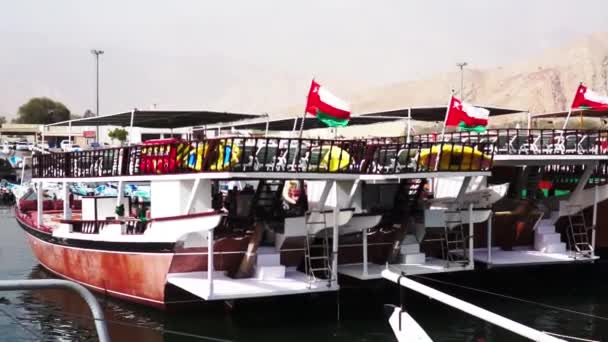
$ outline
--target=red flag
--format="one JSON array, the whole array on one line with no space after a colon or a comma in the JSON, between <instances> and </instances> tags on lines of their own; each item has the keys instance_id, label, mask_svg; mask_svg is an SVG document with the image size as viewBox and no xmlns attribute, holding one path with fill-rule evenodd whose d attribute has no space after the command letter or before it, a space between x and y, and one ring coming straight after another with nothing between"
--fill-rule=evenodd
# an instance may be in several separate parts
<instances>
[{"instance_id":1,"label":"red flag","mask_svg":"<svg viewBox=\"0 0 608 342\"><path fill-rule=\"evenodd\" d=\"M452 95L449 106L445 126L457 126L465 130L484 131L488 123L489 113L488 109L473 106L463 102Z\"/></svg>"},{"instance_id":2,"label":"red flag","mask_svg":"<svg viewBox=\"0 0 608 342\"><path fill-rule=\"evenodd\" d=\"M608 109L608 96L603 96L593 91L582 84L580 84L575 95L571 108L576 109L597 110Z\"/></svg>"},{"instance_id":3,"label":"red flag","mask_svg":"<svg viewBox=\"0 0 608 342\"><path fill-rule=\"evenodd\" d=\"M350 119L350 105L334 95L325 88L313 80L311 84L307 100L306 108L306 112L315 116L330 127L341 126L347 125Z\"/></svg>"}]
</instances>

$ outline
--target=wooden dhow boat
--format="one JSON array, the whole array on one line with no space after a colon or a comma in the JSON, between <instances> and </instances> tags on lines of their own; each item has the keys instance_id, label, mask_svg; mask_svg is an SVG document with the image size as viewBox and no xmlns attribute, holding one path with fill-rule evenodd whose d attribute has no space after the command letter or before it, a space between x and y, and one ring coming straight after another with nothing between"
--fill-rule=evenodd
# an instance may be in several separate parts
<instances>
[{"instance_id":1,"label":"wooden dhow boat","mask_svg":"<svg viewBox=\"0 0 608 342\"><path fill-rule=\"evenodd\" d=\"M368 140L223 137L217 138L159 140L122 147L64 153L34 154L32 168L35 191L20 200L16 209L16 217L41 265L59 276L76 281L96 291L126 300L161 308L184 303L334 291L339 290L338 273L348 274L348 266L395 262L424 273L425 257L413 264L399 249L407 228L405 208L417 207L427 179L458 176L468 178L488 176L492 158L492 144L455 144L450 157L455 159L446 170L420 161L420 155L433 149L433 143L380 143ZM71 183L117 183L118 196L75 196L69 192ZM149 185L151 202L135 201L124 194L125 183ZM282 198L285 183L294 181L302 184L304 190L292 204ZM45 200L41 190L48 183L62 184L62 200ZM472 269L471 248L467 248L455 270ZM391 150L407 156L393 162L393 167L386 167ZM450 269L449 261L445 259L429 271L436 272ZM103 116L79 124L105 124ZM105 119L114 123L130 116L120 114ZM153 114L145 112L141 121L150 124ZM139 123L135 112L131 113L131 122ZM166 113L157 117L167 123Z\"/></svg>"}]
</instances>

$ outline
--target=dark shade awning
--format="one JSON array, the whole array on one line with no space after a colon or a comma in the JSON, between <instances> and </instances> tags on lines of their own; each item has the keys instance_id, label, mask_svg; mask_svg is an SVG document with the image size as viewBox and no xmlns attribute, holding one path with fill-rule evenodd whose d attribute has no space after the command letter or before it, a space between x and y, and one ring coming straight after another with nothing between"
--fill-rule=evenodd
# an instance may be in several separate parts
<instances>
[{"instance_id":1,"label":"dark shade awning","mask_svg":"<svg viewBox=\"0 0 608 342\"><path fill-rule=\"evenodd\" d=\"M604 118L608 117L608 109L602 110L585 110L577 109L571 111L571 117L579 116L581 115L584 117L589 117ZM531 115L531 119L535 119L564 118L568 115L568 111L557 112L536 114Z\"/></svg>"},{"instance_id":2,"label":"dark shade awning","mask_svg":"<svg viewBox=\"0 0 608 342\"><path fill-rule=\"evenodd\" d=\"M133 117L133 127L160 128L176 128L198 126L209 125L234 122L242 120L263 117L263 115L205 111L143 110L135 110ZM67 126L71 123L72 126L117 126L126 127L131 125L131 117L132 111L96 117L84 118L50 124L49 126Z\"/></svg>"},{"instance_id":3,"label":"dark shade awning","mask_svg":"<svg viewBox=\"0 0 608 342\"><path fill-rule=\"evenodd\" d=\"M268 120L268 130L273 131L291 131L295 128L296 131L300 129L302 118L286 118L282 119ZM371 124L403 119L396 117L375 117L370 116L366 117L360 116L353 116L349 122L348 126ZM229 125L237 129L266 130L266 120L253 123L248 123ZM313 117L307 117L304 122L304 130L307 130L323 128L329 128L324 123ZM298 123L294 123L296 119Z\"/></svg>"},{"instance_id":4,"label":"dark shade awning","mask_svg":"<svg viewBox=\"0 0 608 342\"><path fill-rule=\"evenodd\" d=\"M380 116L384 117L407 118L410 110L411 110L411 119L421 121L445 121L447 106L435 106L433 107L416 107L385 111L361 114L361 116ZM495 116L519 113L524 112L523 110L503 108L488 106L483 106L475 105L475 106L484 108L490 110L490 116Z\"/></svg>"}]
</instances>

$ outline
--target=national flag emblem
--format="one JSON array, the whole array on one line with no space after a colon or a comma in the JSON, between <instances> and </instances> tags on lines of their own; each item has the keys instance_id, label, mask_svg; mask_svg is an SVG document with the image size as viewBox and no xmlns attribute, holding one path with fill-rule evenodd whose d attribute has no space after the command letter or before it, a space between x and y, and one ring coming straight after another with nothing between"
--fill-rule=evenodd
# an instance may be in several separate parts
<instances>
[{"instance_id":1,"label":"national flag emblem","mask_svg":"<svg viewBox=\"0 0 608 342\"><path fill-rule=\"evenodd\" d=\"M306 112L315 116L329 127L335 127L346 126L350 119L351 110L349 104L331 93L330 91L313 80L308 95L306 108Z\"/></svg>"},{"instance_id":2,"label":"national flag emblem","mask_svg":"<svg viewBox=\"0 0 608 342\"><path fill-rule=\"evenodd\" d=\"M489 114L489 110L480 107L476 107L462 101L453 96L452 95L447 113L446 123L445 126L456 126L463 130L479 132L484 132L488 123Z\"/></svg>"},{"instance_id":3,"label":"national flag emblem","mask_svg":"<svg viewBox=\"0 0 608 342\"><path fill-rule=\"evenodd\" d=\"M571 108L574 109L597 110L608 109L608 96L604 96L597 93L588 88L584 85L580 84L575 95Z\"/></svg>"}]
</instances>

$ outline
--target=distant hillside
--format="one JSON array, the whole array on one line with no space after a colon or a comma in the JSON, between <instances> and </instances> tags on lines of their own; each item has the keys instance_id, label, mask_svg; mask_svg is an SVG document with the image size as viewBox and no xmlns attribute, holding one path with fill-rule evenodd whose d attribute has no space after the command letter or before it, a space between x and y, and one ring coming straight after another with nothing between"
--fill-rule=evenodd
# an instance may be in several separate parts
<instances>
[{"instance_id":1,"label":"distant hillside","mask_svg":"<svg viewBox=\"0 0 608 342\"><path fill-rule=\"evenodd\" d=\"M557 49L547 51L540 56L511 65L482 70L465 68L463 93L466 100L473 103L509 107L536 112L548 112L564 110L569 106L578 83L582 81L595 90L608 94L608 33L597 33ZM450 89L454 88L458 93L460 85L460 72L452 72L424 80L402 82L364 92L352 99L355 112L359 113L411 106L442 104L446 102Z\"/></svg>"},{"instance_id":2,"label":"distant hillside","mask_svg":"<svg viewBox=\"0 0 608 342\"><path fill-rule=\"evenodd\" d=\"M506 107L539 113L567 110L579 82L583 82L596 91L608 94L608 33L596 33L556 49L546 51L540 55L514 64L486 69L465 68L464 79L464 97L467 102L483 105ZM441 105L446 103L452 88L459 97L460 73L456 71L437 75L428 79L401 82L367 90L349 98L355 114L417 106ZM358 136L403 134L404 126L392 124L381 124L366 128L339 129L341 134ZM523 127L526 123L525 116L518 116L490 120L492 125L509 126L513 128L517 122ZM417 123L417 129L424 131L440 129L440 125ZM548 126L561 126L561 120L544 121L539 125ZM587 120L584 125L598 127L598 120ZM302 105L293 107L285 112L292 112ZM572 125L580 123L577 119Z\"/></svg>"}]
</instances>

